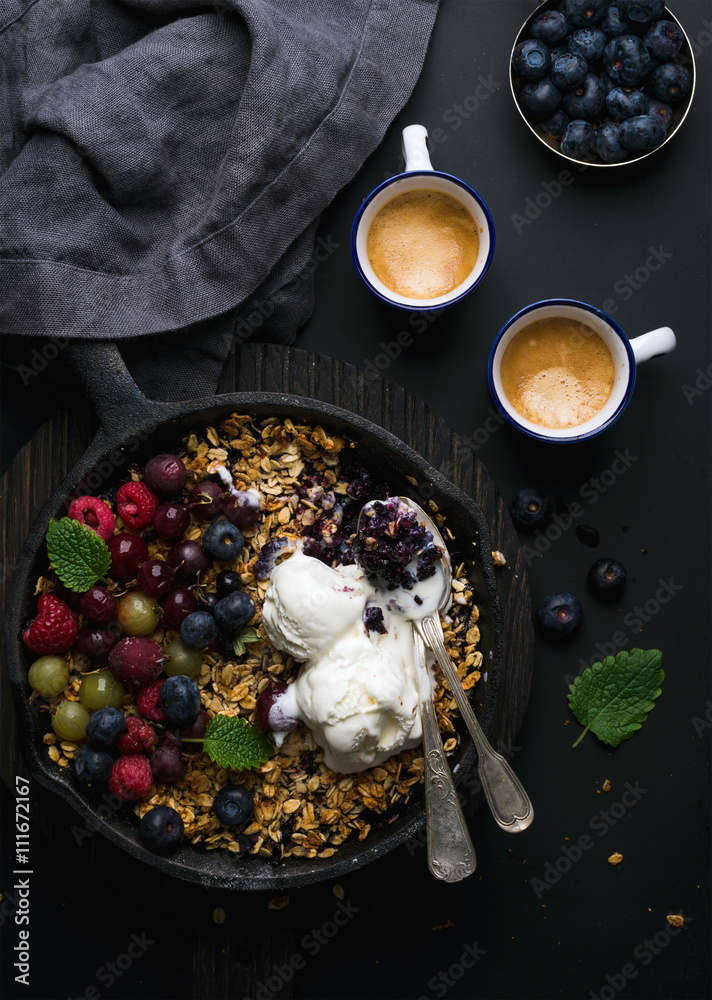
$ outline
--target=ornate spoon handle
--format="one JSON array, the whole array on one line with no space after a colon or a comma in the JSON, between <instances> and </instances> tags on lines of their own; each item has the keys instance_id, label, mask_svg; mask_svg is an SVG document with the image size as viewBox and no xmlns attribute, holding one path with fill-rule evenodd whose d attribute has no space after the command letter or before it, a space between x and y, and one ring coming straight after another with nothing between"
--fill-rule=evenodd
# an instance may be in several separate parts
<instances>
[{"instance_id":1,"label":"ornate spoon handle","mask_svg":"<svg viewBox=\"0 0 712 1000\"><path fill-rule=\"evenodd\" d=\"M440 621L433 616L427 616L414 623L416 631L434 653L474 742L478 755L478 772L486 798L494 818L498 825L507 832L521 832L531 824L534 814L532 803L523 787L506 760L491 747L473 711L444 645Z\"/></svg>"},{"instance_id":2,"label":"ornate spoon handle","mask_svg":"<svg viewBox=\"0 0 712 1000\"><path fill-rule=\"evenodd\" d=\"M413 633L420 690L425 767L425 790L428 866L434 876L448 882L456 882L473 873L476 867L476 855L459 802L445 755L430 691L430 683L427 671L423 641L419 633L414 629Z\"/></svg>"}]
</instances>

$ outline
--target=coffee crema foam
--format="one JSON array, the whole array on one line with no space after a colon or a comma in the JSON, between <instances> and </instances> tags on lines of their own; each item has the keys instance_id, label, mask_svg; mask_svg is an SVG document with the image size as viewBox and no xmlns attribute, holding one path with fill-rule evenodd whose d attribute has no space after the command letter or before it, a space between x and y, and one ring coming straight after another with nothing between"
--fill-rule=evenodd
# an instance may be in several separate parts
<instances>
[{"instance_id":1,"label":"coffee crema foam","mask_svg":"<svg viewBox=\"0 0 712 1000\"><path fill-rule=\"evenodd\" d=\"M581 322L563 317L553 317L533 321L516 333L505 349L501 364L502 387L511 406L522 416L531 422L550 429L561 429L581 425L598 413L610 397L615 379L615 369L611 353L601 337L590 327Z\"/></svg>"},{"instance_id":2,"label":"coffee crema foam","mask_svg":"<svg viewBox=\"0 0 712 1000\"><path fill-rule=\"evenodd\" d=\"M479 249L479 235L476 221L468 210L455 198L443 192L426 189L416 189L394 197L377 212L370 226L367 237L367 255L374 272L381 282L392 291L407 298L418 299L434 298L447 294L465 281L477 264Z\"/></svg>"}]
</instances>

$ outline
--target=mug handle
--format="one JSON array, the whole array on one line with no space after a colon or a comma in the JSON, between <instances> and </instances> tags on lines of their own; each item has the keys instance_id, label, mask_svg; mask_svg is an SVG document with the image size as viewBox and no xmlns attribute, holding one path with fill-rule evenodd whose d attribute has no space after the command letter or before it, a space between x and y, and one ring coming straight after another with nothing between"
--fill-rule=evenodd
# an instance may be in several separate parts
<instances>
[{"instance_id":1,"label":"mug handle","mask_svg":"<svg viewBox=\"0 0 712 1000\"><path fill-rule=\"evenodd\" d=\"M636 363L639 364L655 357L670 353L676 348L676 338L672 329L668 327L662 327L630 340Z\"/></svg>"},{"instance_id":2,"label":"mug handle","mask_svg":"<svg viewBox=\"0 0 712 1000\"><path fill-rule=\"evenodd\" d=\"M419 171L433 171L427 147L428 131L423 125L411 125L402 130L402 150L405 163L404 172Z\"/></svg>"}]
</instances>

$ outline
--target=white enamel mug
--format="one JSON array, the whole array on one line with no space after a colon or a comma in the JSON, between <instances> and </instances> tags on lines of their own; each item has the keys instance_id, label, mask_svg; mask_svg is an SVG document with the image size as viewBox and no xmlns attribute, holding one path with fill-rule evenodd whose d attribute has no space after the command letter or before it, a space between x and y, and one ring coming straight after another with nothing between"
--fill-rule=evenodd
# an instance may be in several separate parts
<instances>
[{"instance_id":1,"label":"white enamel mug","mask_svg":"<svg viewBox=\"0 0 712 1000\"><path fill-rule=\"evenodd\" d=\"M599 434L619 417L629 403L635 383L637 365L654 357L670 353L676 346L675 334L670 327L662 327L630 340L612 318L596 307L576 300L564 299L548 299L527 306L512 317L499 332L490 353L488 372L490 390L497 406L505 418L517 429L534 438L545 441L570 443L583 440ZM515 409L504 392L501 375L502 358L509 343L520 330L536 320L563 317L583 323L599 335L610 351L614 362L615 376L613 388L610 396L602 408L591 418L577 426L559 429L550 428L531 422Z\"/></svg>"},{"instance_id":2,"label":"white enamel mug","mask_svg":"<svg viewBox=\"0 0 712 1000\"><path fill-rule=\"evenodd\" d=\"M374 189L364 200L354 220L351 235L351 248L354 264L359 275L366 285L377 297L393 306L411 311L432 311L449 306L465 297L479 284L489 267L494 253L495 239L494 225L488 208L478 193L462 180L452 175L433 170L427 147L427 130L422 125L410 125L403 130L402 141L405 168L404 172L390 178ZM443 192L461 203L473 216L479 232L479 248L477 262L468 276L462 283L445 294L429 299L409 298L390 289L377 277L369 261L366 248L368 232L374 217L384 205L396 196L416 189Z\"/></svg>"}]
</instances>

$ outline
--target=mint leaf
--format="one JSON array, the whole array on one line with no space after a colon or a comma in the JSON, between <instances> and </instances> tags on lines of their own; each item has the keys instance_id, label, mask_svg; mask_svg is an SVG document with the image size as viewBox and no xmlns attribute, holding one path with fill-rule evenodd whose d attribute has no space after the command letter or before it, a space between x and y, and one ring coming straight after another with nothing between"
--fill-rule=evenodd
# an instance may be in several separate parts
<instances>
[{"instance_id":1,"label":"mint leaf","mask_svg":"<svg viewBox=\"0 0 712 1000\"><path fill-rule=\"evenodd\" d=\"M274 753L274 748L267 737L242 718L221 714L214 717L208 725L203 742L203 748L217 766L236 770L253 769L266 762Z\"/></svg>"},{"instance_id":2,"label":"mint leaf","mask_svg":"<svg viewBox=\"0 0 712 1000\"><path fill-rule=\"evenodd\" d=\"M73 519L65 517L58 521L51 519L46 536L47 547L50 563L60 580L68 589L81 593L87 591L97 580L108 572L111 560L107 544L95 531Z\"/></svg>"},{"instance_id":3,"label":"mint leaf","mask_svg":"<svg viewBox=\"0 0 712 1000\"><path fill-rule=\"evenodd\" d=\"M263 638L257 630L252 627L248 627L239 633L233 640L233 648L236 656L240 656L245 652L246 644L262 641Z\"/></svg>"},{"instance_id":4,"label":"mint leaf","mask_svg":"<svg viewBox=\"0 0 712 1000\"><path fill-rule=\"evenodd\" d=\"M588 668L570 685L568 699L572 712L585 728L573 746L577 746L589 730L605 743L614 747L632 736L642 725L660 694L664 673L661 667L662 653L658 650L634 650L622 651L615 657L610 656Z\"/></svg>"}]
</instances>

